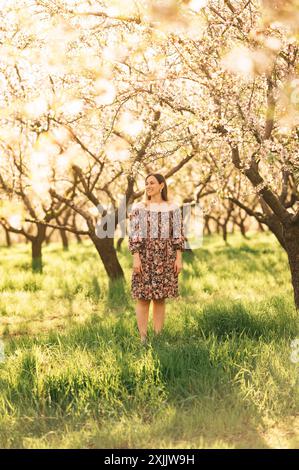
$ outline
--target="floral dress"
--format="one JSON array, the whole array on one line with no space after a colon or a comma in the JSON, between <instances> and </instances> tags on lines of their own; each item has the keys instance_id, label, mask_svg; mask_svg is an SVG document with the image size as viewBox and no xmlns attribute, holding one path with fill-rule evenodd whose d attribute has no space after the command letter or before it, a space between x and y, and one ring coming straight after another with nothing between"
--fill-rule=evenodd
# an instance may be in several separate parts
<instances>
[{"instance_id":1,"label":"floral dress","mask_svg":"<svg viewBox=\"0 0 299 470\"><path fill-rule=\"evenodd\" d=\"M132 273L131 286L131 293L133 298L144 299L161 299L173 297L179 297L178 286L178 275L174 270L174 265L176 257L176 250L186 251L183 222L179 206L173 205L171 210L153 210L146 208L143 203L138 203L129 214L130 227L129 242L128 246L131 253L139 252L143 271L142 273Z\"/></svg>"}]
</instances>

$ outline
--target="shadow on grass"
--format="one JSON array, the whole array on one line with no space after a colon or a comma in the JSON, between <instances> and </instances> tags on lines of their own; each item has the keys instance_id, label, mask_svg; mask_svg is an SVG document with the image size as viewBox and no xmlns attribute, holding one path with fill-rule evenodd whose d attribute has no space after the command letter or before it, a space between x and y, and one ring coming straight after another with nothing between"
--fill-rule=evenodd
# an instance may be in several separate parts
<instances>
[{"instance_id":1,"label":"shadow on grass","mask_svg":"<svg viewBox=\"0 0 299 470\"><path fill-rule=\"evenodd\" d=\"M165 328L160 337L153 337L148 349L141 348L134 317L131 310L122 315L94 316L83 324L72 327L65 334L53 332L43 338L26 337L18 340L11 340L6 352L9 356L18 350L21 354L19 362L14 361L15 379L3 373L0 388L11 408L20 418L31 409L32 427L28 426L28 433L44 434L47 419L54 419L46 431L58 429L60 417L65 426L65 418L78 417L90 417L109 422L125 413L129 416L137 413L145 423L155 423L157 412L169 404L177 410L170 420L158 426L161 436L168 432L171 440L170 427L176 426L176 437L184 436L184 440L194 440L194 436L202 436L209 442L222 438L233 446L246 447L249 438L253 447L267 448L257 429L262 423L261 413L246 395L247 391L237 379L240 368L255 369L257 348L263 348L263 341L287 336L292 333L292 321L286 320L286 328L279 322L271 323L271 318L255 319L241 303L232 306L214 305L208 306L194 318L199 326L195 329L187 324L179 336L174 336L171 330ZM43 351L47 351L54 366L53 372L48 371L42 374ZM74 357L81 352L89 355L91 362L85 364L83 370ZM45 419L43 426L39 427L37 423L41 412ZM260 383L261 390L267 398L266 388ZM21 438L17 432L17 425L15 445ZM265 410L268 405L266 397Z\"/></svg>"},{"instance_id":2,"label":"shadow on grass","mask_svg":"<svg viewBox=\"0 0 299 470\"><path fill-rule=\"evenodd\" d=\"M52 348L52 363L59 361L53 371L42 372L42 342L35 341L36 350L33 344L16 342L19 352L19 357L14 365L14 378L4 373L0 381L1 395L10 407L5 406L7 420L11 409L15 418L11 427L10 442L7 436L1 436L1 446L22 446L22 438L28 436L41 437L45 434L68 427L67 423L73 416L77 430L79 424L76 420L92 418L108 423L124 414L129 418L137 414L144 423L156 423L159 429L161 439L168 432L170 441L181 436L192 441L195 432L211 440L229 435L233 436L250 416L250 423L245 424L253 435L253 427L258 425L259 417L252 405L244 404L232 379L232 370L225 368L217 356L211 353L210 344L203 341L191 342L182 341L169 344L158 343L146 351L130 338L124 320L119 319L108 327L100 330L95 320L81 328L77 327L68 336L56 335L44 342L43 347ZM74 359L75 350L85 351L89 346L96 362L82 368ZM177 411L170 420L164 423L160 414L161 423L157 423L157 413L169 404ZM31 419L22 431L18 421L24 422L24 415ZM255 442L260 447L266 447L256 435ZM186 422L180 421L184 413ZM38 423L41 414L43 418L42 423ZM198 415L194 415L194 409L198 409ZM113 446L117 447L119 442L114 442ZM244 358L249 354L244 351ZM121 349L125 344L127 349ZM168 427L176 424L175 428Z\"/></svg>"},{"instance_id":3,"label":"shadow on grass","mask_svg":"<svg viewBox=\"0 0 299 470\"><path fill-rule=\"evenodd\" d=\"M201 315L198 322L198 327L206 334L214 333L218 338L223 338L232 334L244 334L250 338L257 339L261 338L265 341L270 341L282 338L295 338L299 331L298 319L296 315L289 311L289 307L281 297L273 297L270 301L252 306L250 308L246 307L240 302L222 302L212 303L203 307ZM249 310L256 308L254 313Z\"/></svg>"}]
</instances>

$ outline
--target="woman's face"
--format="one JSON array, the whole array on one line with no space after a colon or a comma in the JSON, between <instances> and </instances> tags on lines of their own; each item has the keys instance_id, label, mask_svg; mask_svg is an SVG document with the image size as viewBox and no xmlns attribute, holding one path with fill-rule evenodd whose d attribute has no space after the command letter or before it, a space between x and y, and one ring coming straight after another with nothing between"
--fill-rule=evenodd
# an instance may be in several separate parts
<instances>
[{"instance_id":1,"label":"woman's face","mask_svg":"<svg viewBox=\"0 0 299 470\"><path fill-rule=\"evenodd\" d=\"M148 196L154 196L160 193L160 192L164 185L164 183L159 183L157 179L153 176L149 176L146 180L145 184L145 188Z\"/></svg>"}]
</instances>

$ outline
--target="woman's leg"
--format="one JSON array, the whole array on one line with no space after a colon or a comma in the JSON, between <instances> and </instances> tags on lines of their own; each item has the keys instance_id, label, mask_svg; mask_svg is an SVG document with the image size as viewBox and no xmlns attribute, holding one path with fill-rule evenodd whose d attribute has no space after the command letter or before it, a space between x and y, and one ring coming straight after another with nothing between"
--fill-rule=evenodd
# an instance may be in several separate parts
<instances>
[{"instance_id":1,"label":"woman's leg","mask_svg":"<svg viewBox=\"0 0 299 470\"><path fill-rule=\"evenodd\" d=\"M137 300L136 309L136 314L138 327L141 338L141 341L145 339L147 335L147 327L148 323L149 313L150 300L140 299Z\"/></svg>"},{"instance_id":2,"label":"woman's leg","mask_svg":"<svg viewBox=\"0 0 299 470\"><path fill-rule=\"evenodd\" d=\"M164 324L165 314L165 299L158 299L160 300L153 299L153 318L154 330L157 335L162 329Z\"/></svg>"}]
</instances>

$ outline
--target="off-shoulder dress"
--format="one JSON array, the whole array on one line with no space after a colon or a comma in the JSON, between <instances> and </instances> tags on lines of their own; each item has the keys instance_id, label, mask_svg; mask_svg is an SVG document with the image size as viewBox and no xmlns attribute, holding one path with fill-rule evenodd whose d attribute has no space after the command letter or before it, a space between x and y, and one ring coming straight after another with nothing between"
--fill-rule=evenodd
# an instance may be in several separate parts
<instances>
[{"instance_id":1,"label":"off-shoulder dress","mask_svg":"<svg viewBox=\"0 0 299 470\"><path fill-rule=\"evenodd\" d=\"M177 204L164 204L163 207L156 209L147 208L144 203L137 203L129 214L130 229L128 246L131 253L139 252L143 271L143 273L132 273L131 284L131 293L133 298L137 299L159 299L180 297L178 286L178 274L175 273L174 266L177 250L186 251L183 220L180 208Z\"/></svg>"}]
</instances>

